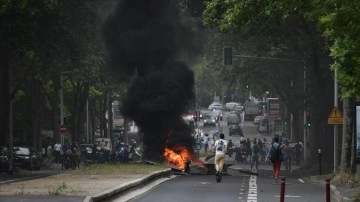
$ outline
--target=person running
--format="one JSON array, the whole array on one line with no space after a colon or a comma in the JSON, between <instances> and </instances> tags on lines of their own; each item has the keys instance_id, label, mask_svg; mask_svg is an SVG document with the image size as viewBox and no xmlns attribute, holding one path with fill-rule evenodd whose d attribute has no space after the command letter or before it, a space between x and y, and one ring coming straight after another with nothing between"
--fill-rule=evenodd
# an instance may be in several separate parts
<instances>
[{"instance_id":1,"label":"person running","mask_svg":"<svg viewBox=\"0 0 360 202\"><path fill-rule=\"evenodd\" d=\"M274 179L275 179L275 183L277 183L280 172L281 162L283 159L283 147L281 143L279 141L279 137L277 136L274 137L274 142L271 144L267 157L266 161L269 160L272 162Z\"/></svg>"},{"instance_id":2,"label":"person running","mask_svg":"<svg viewBox=\"0 0 360 202\"><path fill-rule=\"evenodd\" d=\"M215 160L216 178L217 182L220 182L221 180L221 172L222 172L225 159L225 152L227 149L227 141L224 139L225 137L223 133L220 134L220 139L216 140L214 145L213 149L215 152Z\"/></svg>"}]
</instances>

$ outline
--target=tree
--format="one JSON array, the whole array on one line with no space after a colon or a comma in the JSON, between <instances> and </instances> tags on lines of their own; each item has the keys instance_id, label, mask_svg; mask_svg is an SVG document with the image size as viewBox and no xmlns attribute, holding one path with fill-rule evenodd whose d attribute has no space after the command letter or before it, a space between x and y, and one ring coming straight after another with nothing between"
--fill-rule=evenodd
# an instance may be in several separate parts
<instances>
[{"instance_id":1,"label":"tree","mask_svg":"<svg viewBox=\"0 0 360 202\"><path fill-rule=\"evenodd\" d=\"M289 104L288 106L296 106L292 112L298 117L297 139L303 138L300 135L303 125L300 116L303 110L307 110L312 118L327 117L328 112L331 108L331 99L332 95L331 86L331 72L327 65L330 61L327 50L323 48L325 43L321 35L322 33L317 31L315 24L306 18L307 12L312 12L308 2L300 1L301 2L283 1L277 1L207 1L203 19L206 26L218 27L222 31L237 33L247 37L253 35L262 37L268 46L262 46L262 52L260 48L254 49L255 53L259 53L263 56L270 57L295 59L293 62L271 62L270 65L260 60L262 59L253 60L252 64L245 64L249 67L250 71L243 71L245 76L250 78L253 76L264 74L268 79L263 83L268 83L285 102ZM319 120L313 121L316 125L310 129L311 132L308 138L310 147L308 152L312 153L316 152L317 146L331 128L324 122ZM298 85L296 93L299 97L291 96L291 91L284 87L290 84L284 85L284 81L288 81L287 76L291 74L290 70L293 67L299 71L294 74L294 81L298 81L302 79L306 85L305 89ZM331 146L325 146L324 150L328 152L327 155L331 155ZM306 100L305 104L301 104L301 100ZM310 162L317 160L310 157ZM265 67L269 67L269 71L265 71ZM306 80L303 76L306 71ZM326 145L331 145L331 141ZM284 77L280 76L284 73Z\"/></svg>"},{"instance_id":2,"label":"tree","mask_svg":"<svg viewBox=\"0 0 360 202\"><path fill-rule=\"evenodd\" d=\"M359 78L360 74L358 70L360 54L359 55L360 41L358 37L360 30L358 11L360 7L360 3L355 1L349 1L327 0L322 3L314 1L313 7L314 5L315 10L310 17L315 20L327 39L330 51L330 55L337 61L332 65L332 69L337 71L337 77L341 90L341 96L344 102L343 108L344 120L342 143L342 148L340 166L340 171L343 172L350 170L355 171L355 165L354 161L355 157L353 153L355 144L353 138L352 122L353 118L352 113L351 115L352 104L360 93Z\"/></svg>"}]
</instances>

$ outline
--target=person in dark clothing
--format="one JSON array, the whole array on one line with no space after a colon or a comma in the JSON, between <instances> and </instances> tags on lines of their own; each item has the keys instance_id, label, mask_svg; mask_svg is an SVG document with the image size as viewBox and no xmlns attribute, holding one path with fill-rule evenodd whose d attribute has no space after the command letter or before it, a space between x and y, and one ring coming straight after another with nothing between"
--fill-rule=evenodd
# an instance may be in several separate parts
<instances>
[{"instance_id":1,"label":"person in dark clothing","mask_svg":"<svg viewBox=\"0 0 360 202\"><path fill-rule=\"evenodd\" d=\"M302 144L301 146L300 142L297 142L295 145L295 161L297 166L301 165L300 164L301 155L302 151Z\"/></svg>"}]
</instances>

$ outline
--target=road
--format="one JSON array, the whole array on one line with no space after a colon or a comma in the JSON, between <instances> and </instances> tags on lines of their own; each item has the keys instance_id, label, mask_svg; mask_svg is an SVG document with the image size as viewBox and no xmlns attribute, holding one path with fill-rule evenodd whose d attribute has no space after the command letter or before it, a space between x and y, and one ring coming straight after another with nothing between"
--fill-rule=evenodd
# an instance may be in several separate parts
<instances>
[{"instance_id":1,"label":"road","mask_svg":"<svg viewBox=\"0 0 360 202\"><path fill-rule=\"evenodd\" d=\"M251 173L249 164L236 164L233 158L227 157L226 162L232 162L235 164L228 169L228 175L224 176L221 183L216 183L214 175L197 175L193 171L191 175L179 175L173 179L162 183L154 187L150 188L144 193L137 196L129 201L134 202L166 202L164 201L181 202L188 201L195 202L199 201L216 202L220 201L233 202L276 202L280 201L280 195L281 183L274 183L271 165L267 164L260 164L258 173ZM302 177L299 173L282 171L280 177L285 179L285 201L289 202L298 202L325 201L325 185L317 185L310 182L307 177ZM224 113L223 121L221 121L219 126L215 127L209 127L203 128L201 122L198 126L206 132L217 129L224 132L226 139L230 138L237 144L240 140L240 136L235 136L229 137L226 122L227 113ZM241 123L246 138L266 138L270 140L270 138L257 132L255 125L250 121ZM108 201L115 202L123 201L122 198L115 198Z\"/></svg>"}]
</instances>

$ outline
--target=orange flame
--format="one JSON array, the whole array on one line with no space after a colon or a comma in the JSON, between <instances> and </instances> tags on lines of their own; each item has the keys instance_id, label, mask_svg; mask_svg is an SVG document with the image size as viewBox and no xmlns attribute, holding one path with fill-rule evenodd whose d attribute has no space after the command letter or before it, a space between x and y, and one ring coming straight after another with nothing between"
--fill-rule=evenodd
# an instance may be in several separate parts
<instances>
[{"instance_id":1,"label":"orange flame","mask_svg":"<svg viewBox=\"0 0 360 202\"><path fill-rule=\"evenodd\" d=\"M173 165L183 170L185 169L187 162L189 162L191 159L191 155L189 151L186 147L180 146L173 149L165 148L164 155L165 159L167 160L169 164Z\"/></svg>"},{"instance_id":2,"label":"orange flame","mask_svg":"<svg viewBox=\"0 0 360 202\"><path fill-rule=\"evenodd\" d=\"M206 167L205 166L204 162L203 162L196 157L191 155L190 151L185 147L181 146L180 146L173 149L165 148L164 155L164 156L168 163L179 168L180 169L185 170L186 164L190 161L198 166L202 167Z\"/></svg>"}]
</instances>

